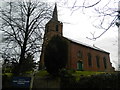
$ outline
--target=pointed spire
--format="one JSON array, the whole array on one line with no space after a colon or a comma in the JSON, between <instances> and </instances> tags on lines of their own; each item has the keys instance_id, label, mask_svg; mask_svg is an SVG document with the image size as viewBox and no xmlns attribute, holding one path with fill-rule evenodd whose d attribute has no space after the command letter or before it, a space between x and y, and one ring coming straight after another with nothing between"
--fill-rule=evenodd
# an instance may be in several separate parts
<instances>
[{"instance_id":1,"label":"pointed spire","mask_svg":"<svg viewBox=\"0 0 120 90\"><path fill-rule=\"evenodd\" d=\"M55 5L53 13L52 19L57 20L58 20L57 9L57 4L55 2Z\"/></svg>"}]
</instances>

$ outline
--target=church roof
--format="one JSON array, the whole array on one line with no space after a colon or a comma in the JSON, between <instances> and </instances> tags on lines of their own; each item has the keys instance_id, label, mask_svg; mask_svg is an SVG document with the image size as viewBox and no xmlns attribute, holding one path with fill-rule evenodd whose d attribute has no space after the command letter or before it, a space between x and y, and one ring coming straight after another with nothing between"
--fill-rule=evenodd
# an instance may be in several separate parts
<instances>
[{"instance_id":1,"label":"church roof","mask_svg":"<svg viewBox=\"0 0 120 90\"><path fill-rule=\"evenodd\" d=\"M75 40L65 37L63 37L70 41L74 43L76 43L83 46L93 49L99 51L104 52L109 54L110 53L106 51L95 46L96 45L91 46L93 45L89 45L85 43Z\"/></svg>"},{"instance_id":2,"label":"church roof","mask_svg":"<svg viewBox=\"0 0 120 90\"><path fill-rule=\"evenodd\" d=\"M81 45L89 48L95 49L95 50L107 53L108 53L110 52L106 52L105 50L99 48L94 45L93 46L83 43L79 41L74 40L66 37L63 37L70 41ZM57 6L56 2L55 5L52 18L48 23L51 21L58 21Z\"/></svg>"}]
</instances>

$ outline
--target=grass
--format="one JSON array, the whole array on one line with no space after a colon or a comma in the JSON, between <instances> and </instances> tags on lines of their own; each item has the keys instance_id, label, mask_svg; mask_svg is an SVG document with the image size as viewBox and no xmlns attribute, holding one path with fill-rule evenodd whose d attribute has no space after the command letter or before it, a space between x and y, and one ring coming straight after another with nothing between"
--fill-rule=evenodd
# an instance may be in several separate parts
<instances>
[{"instance_id":1,"label":"grass","mask_svg":"<svg viewBox=\"0 0 120 90\"><path fill-rule=\"evenodd\" d=\"M72 72L68 71L69 73L73 75L76 79L76 81L79 81L81 76L89 76L103 73L105 72L101 72L87 71L78 71ZM37 72L36 71L35 76L41 77L43 77L50 74L45 70L41 70ZM12 76L12 73L6 73L4 74L8 76L8 77ZM31 71L25 73L29 74L34 73Z\"/></svg>"},{"instance_id":2,"label":"grass","mask_svg":"<svg viewBox=\"0 0 120 90\"><path fill-rule=\"evenodd\" d=\"M45 70L41 70L37 72L36 71L35 75L41 77L43 77L50 74ZM34 72L32 71L26 71L28 72L24 72L23 75L24 76L29 77L27 76L32 76L30 75ZM2 72L2 75L8 75L6 76L10 77L14 74L12 73L5 73L3 74Z\"/></svg>"},{"instance_id":3,"label":"grass","mask_svg":"<svg viewBox=\"0 0 120 90\"><path fill-rule=\"evenodd\" d=\"M67 71L70 73L76 78L76 81L79 81L81 76L88 76L100 74L104 73L106 72L102 72L88 71L77 71L73 72ZM41 77L43 77L50 74L45 70L41 70L39 71L34 75Z\"/></svg>"},{"instance_id":4,"label":"grass","mask_svg":"<svg viewBox=\"0 0 120 90\"><path fill-rule=\"evenodd\" d=\"M10 77L14 74L12 73L5 73L1 75L8 75L6 76Z\"/></svg>"},{"instance_id":5,"label":"grass","mask_svg":"<svg viewBox=\"0 0 120 90\"><path fill-rule=\"evenodd\" d=\"M81 76L88 76L100 74L104 73L106 72L100 72L88 71L74 71L76 72L71 74L76 77L76 81L79 81Z\"/></svg>"},{"instance_id":6,"label":"grass","mask_svg":"<svg viewBox=\"0 0 120 90\"><path fill-rule=\"evenodd\" d=\"M34 75L41 77L43 77L50 74L45 70L41 70L39 71Z\"/></svg>"},{"instance_id":7,"label":"grass","mask_svg":"<svg viewBox=\"0 0 120 90\"><path fill-rule=\"evenodd\" d=\"M99 74L104 73L106 72L101 72L89 71L76 71L74 72L70 72L72 75L77 77L78 76L89 76ZM36 76L40 76L41 77L46 75L50 75L49 74L46 70L41 70L37 72L36 75Z\"/></svg>"},{"instance_id":8,"label":"grass","mask_svg":"<svg viewBox=\"0 0 120 90\"><path fill-rule=\"evenodd\" d=\"M88 76L91 75L104 73L105 72L100 72L88 71L77 71L73 74L81 76L80 75Z\"/></svg>"}]
</instances>

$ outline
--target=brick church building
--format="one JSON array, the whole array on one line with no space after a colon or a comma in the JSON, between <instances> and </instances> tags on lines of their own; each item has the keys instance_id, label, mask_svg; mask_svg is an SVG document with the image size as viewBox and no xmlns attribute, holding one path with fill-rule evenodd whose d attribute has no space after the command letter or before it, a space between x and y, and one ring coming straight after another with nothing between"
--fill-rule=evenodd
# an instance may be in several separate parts
<instances>
[{"instance_id":1,"label":"brick church building","mask_svg":"<svg viewBox=\"0 0 120 90\"><path fill-rule=\"evenodd\" d=\"M42 48L42 52L40 58L40 63L41 67L44 67L44 53L45 47L50 39L54 36L57 35L61 36L61 37L66 39L68 44L68 58L66 68L69 69L81 70L82 72L82 70L87 71L114 71L114 70L110 61L109 53L110 55L110 53L103 50L95 46L91 46L80 42L78 42L74 40L69 39L65 37L63 37L63 23L59 21L58 20L57 10L57 6L56 4L53 12L53 15L50 21L46 24L45 29L44 40Z\"/></svg>"}]
</instances>

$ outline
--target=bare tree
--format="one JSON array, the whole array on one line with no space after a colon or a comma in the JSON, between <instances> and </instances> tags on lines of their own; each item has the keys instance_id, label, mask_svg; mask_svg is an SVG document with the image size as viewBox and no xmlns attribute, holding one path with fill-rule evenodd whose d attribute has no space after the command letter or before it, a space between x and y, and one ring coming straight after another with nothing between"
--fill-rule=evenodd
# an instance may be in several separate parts
<instances>
[{"instance_id":1,"label":"bare tree","mask_svg":"<svg viewBox=\"0 0 120 90\"><path fill-rule=\"evenodd\" d=\"M44 31L44 25L46 21L47 20L51 18L51 6L47 4L42 2L34 1L29 0L28 2L22 1L10 2L6 2L5 5L7 7L0 8L0 11L2 15L0 17L2 21L2 24L0 30L3 31L3 41L5 42L6 46L4 47L3 48L4 53L1 53L5 56L4 57L14 58L18 60L19 66L20 66L23 64L27 54L30 53L34 55L37 53L40 53L40 49L42 42L41 44L42 38L42 34Z\"/></svg>"},{"instance_id":2,"label":"bare tree","mask_svg":"<svg viewBox=\"0 0 120 90\"><path fill-rule=\"evenodd\" d=\"M93 32L90 34L94 37L91 38L87 37L88 39L95 40L98 38L99 38L112 27L113 27L117 24L119 23L116 23L118 19L118 15L119 11L118 10L118 6L119 0L62 0L61 3L62 1L62 6L69 8L71 10L71 14L72 14L76 11L81 10L84 14L88 14L89 16L93 17L95 21L95 23L93 23L93 26L99 29L103 29L104 31L97 36L96 37L95 32ZM90 15L89 14L87 11L88 9L92 11L93 13L93 15Z\"/></svg>"}]
</instances>

